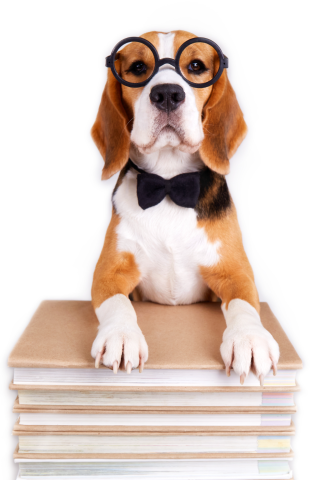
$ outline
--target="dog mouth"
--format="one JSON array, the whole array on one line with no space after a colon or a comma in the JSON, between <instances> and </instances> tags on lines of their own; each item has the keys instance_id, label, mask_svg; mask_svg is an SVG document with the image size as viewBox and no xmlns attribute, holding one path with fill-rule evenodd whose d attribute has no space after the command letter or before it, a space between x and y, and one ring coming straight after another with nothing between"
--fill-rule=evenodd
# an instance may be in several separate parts
<instances>
[{"instance_id":1,"label":"dog mouth","mask_svg":"<svg viewBox=\"0 0 310 480\"><path fill-rule=\"evenodd\" d=\"M164 137L165 139L166 146L169 146L177 148L183 152L194 153L199 149L201 143L194 145L186 140L186 136L182 128L178 125L176 125L168 121L168 122L163 125L162 122L158 122L155 127L152 133L152 139L149 143L144 145L140 145L136 144L136 146L141 153L146 154L151 153L157 149L156 144L158 143L159 148L161 148L161 141Z\"/></svg>"},{"instance_id":2,"label":"dog mouth","mask_svg":"<svg viewBox=\"0 0 310 480\"><path fill-rule=\"evenodd\" d=\"M169 140L172 144L177 144L175 143L181 144L184 140L185 135L182 129L168 123L167 124L160 128L156 133L154 136L154 140L153 145L163 137L165 137L169 144Z\"/></svg>"},{"instance_id":3,"label":"dog mouth","mask_svg":"<svg viewBox=\"0 0 310 480\"><path fill-rule=\"evenodd\" d=\"M163 134L164 133L172 133L177 135L178 137L179 135L176 128L173 126L169 124L166 125L160 130L159 135Z\"/></svg>"},{"instance_id":4,"label":"dog mouth","mask_svg":"<svg viewBox=\"0 0 310 480\"><path fill-rule=\"evenodd\" d=\"M160 115L157 118L154 123L153 132L153 136L156 140L160 136L164 134L173 135L177 136L182 142L185 137L185 132L181 126L180 117L172 114L166 116Z\"/></svg>"}]
</instances>

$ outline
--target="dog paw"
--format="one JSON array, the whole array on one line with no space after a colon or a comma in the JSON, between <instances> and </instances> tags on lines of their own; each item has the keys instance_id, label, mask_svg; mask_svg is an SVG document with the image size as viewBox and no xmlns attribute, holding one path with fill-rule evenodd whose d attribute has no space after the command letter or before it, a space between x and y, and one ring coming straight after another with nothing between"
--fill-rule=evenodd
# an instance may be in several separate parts
<instances>
[{"instance_id":1,"label":"dog paw","mask_svg":"<svg viewBox=\"0 0 310 480\"><path fill-rule=\"evenodd\" d=\"M231 367L240 377L240 382L242 385L251 368L259 379L262 387L264 382L264 377L272 367L275 376L276 375L278 359L279 359L279 346L272 336L263 326L260 321L260 317L254 308L247 304L246 308L239 309L233 308L233 315L226 314L227 327L223 335L223 342L220 348L221 354L226 367L226 372L229 377ZM239 302L248 303L241 300L235 300L232 302Z\"/></svg>"},{"instance_id":2,"label":"dog paw","mask_svg":"<svg viewBox=\"0 0 310 480\"><path fill-rule=\"evenodd\" d=\"M148 356L148 347L144 337L138 325L128 325L124 323L122 324L118 324L113 328L99 328L97 336L93 343L91 353L92 357L95 359L95 367L98 368L100 363L112 369L116 374L123 358L124 366L128 373L130 373L132 368L137 368L137 366L142 373L144 364L147 360Z\"/></svg>"},{"instance_id":3,"label":"dog paw","mask_svg":"<svg viewBox=\"0 0 310 480\"><path fill-rule=\"evenodd\" d=\"M134 309L129 299L125 295L117 294L105 301L95 310L99 323L98 333L92 345L91 354L95 361L95 367L98 368L100 363L112 369L116 373L121 364L122 360L127 372L130 373L132 368L138 368L142 372L144 364L147 360L148 356L148 347L143 334L137 323L137 317Z\"/></svg>"}]
</instances>

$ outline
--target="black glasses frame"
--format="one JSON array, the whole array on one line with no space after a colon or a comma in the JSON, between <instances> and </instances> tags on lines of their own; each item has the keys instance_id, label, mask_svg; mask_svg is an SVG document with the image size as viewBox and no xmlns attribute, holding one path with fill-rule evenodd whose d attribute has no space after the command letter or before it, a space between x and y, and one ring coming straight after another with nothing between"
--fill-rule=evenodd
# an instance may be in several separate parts
<instances>
[{"instance_id":1,"label":"black glasses frame","mask_svg":"<svg viewBox=\"0 0 310 480\"><path fill-rule=\"evenodd\" d=\"M110 55L106 57L105 67L110 68L115 78L123 85L133 88L137 88L145 86L158 72L160 67L166 64L168 64L174 67L176 72L191 86L195 88L205 88L214 84L220 77L225 67L228 68L228 58L223 53L219 46L213 41L203 37L196 37L188 40L181 45L177 52L175 59L167 58L160 59L157 50L152 43L147 40L140 37L128 37L117 43ZM207 43L215 49L218 55L220 62L219 70L214 77L210 81L200 84L189 81L182 73L179 64L180 57L185 48L194 43ZM136 83L129 82L120 77L115 68L115 61L118 50L124 45L131 42L138 42L147 46L152 52L154 56L155 62L154 70L148 79L142 82Z\"/></svg>"}]
</instances>

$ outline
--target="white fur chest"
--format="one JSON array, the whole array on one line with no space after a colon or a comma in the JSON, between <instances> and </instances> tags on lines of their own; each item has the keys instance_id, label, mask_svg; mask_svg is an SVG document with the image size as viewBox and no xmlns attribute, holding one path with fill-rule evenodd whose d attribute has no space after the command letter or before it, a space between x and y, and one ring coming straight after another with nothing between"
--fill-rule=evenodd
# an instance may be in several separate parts
<instances>
[{"instance_id":1,"label":"white fur chest","mask_svg":"<svg viewBox=\"0 0 310 480\"><path fill-rule=\"evenodd\" d=\"M203 281L199 272L199 265L211 266L217 263L219 259L218 249L219 242L213 243L209 242L205 231L197 226L196 214L194 210L180 207L174 204L168 196L159 204L146 210L141 209L138 204L137 195L137 173L129 170L114 196L114 203L121 220L117 228L117 245L119 250L130 252L135 256L136 262L141 273L141 281L138 287L144 299L164 304L190 304L204 299L208 288Z\"/></svg>"}]
</instances>

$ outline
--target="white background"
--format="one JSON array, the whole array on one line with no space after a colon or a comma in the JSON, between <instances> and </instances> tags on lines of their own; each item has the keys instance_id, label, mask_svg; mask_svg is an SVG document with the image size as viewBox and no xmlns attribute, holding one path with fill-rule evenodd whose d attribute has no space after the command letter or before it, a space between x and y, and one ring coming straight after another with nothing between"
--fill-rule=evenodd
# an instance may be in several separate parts
<instances>
[{"instance_id":1,"label":"white background","mask_svg":"<svg viewBox=\"0 0 310 480\"><path fill-rule=\"evenodd\" d=\"M16 393L8 390L13 371L6 366L9 353L38 305L44 299L89 299L93 271L102 246L111 211L110 197L116 177L104 182L99 181L103 162L88 133L95 119L106 77L104 58L121 38L154 30L165 31L183 29L212 39L220 45L230 62L229 75L249 128L248 136L232 160L228 184L236 205L246 250L253 267L261 300L269 302L304 362L304 370L297 376L302 390L296 397L299 410L295 419L297 430L295 442L295 480L305 479L308 475L310 412L309 379L310 344L309 309L309 94L309 4L305 1L191 0L119 1L2 1L0 15L0 128L1 282L1 392L0 425L1 479L13 480L17 471L11 458L17 441L10 434L16 417L11 412Z\"/></svg>"}]
</instances>

